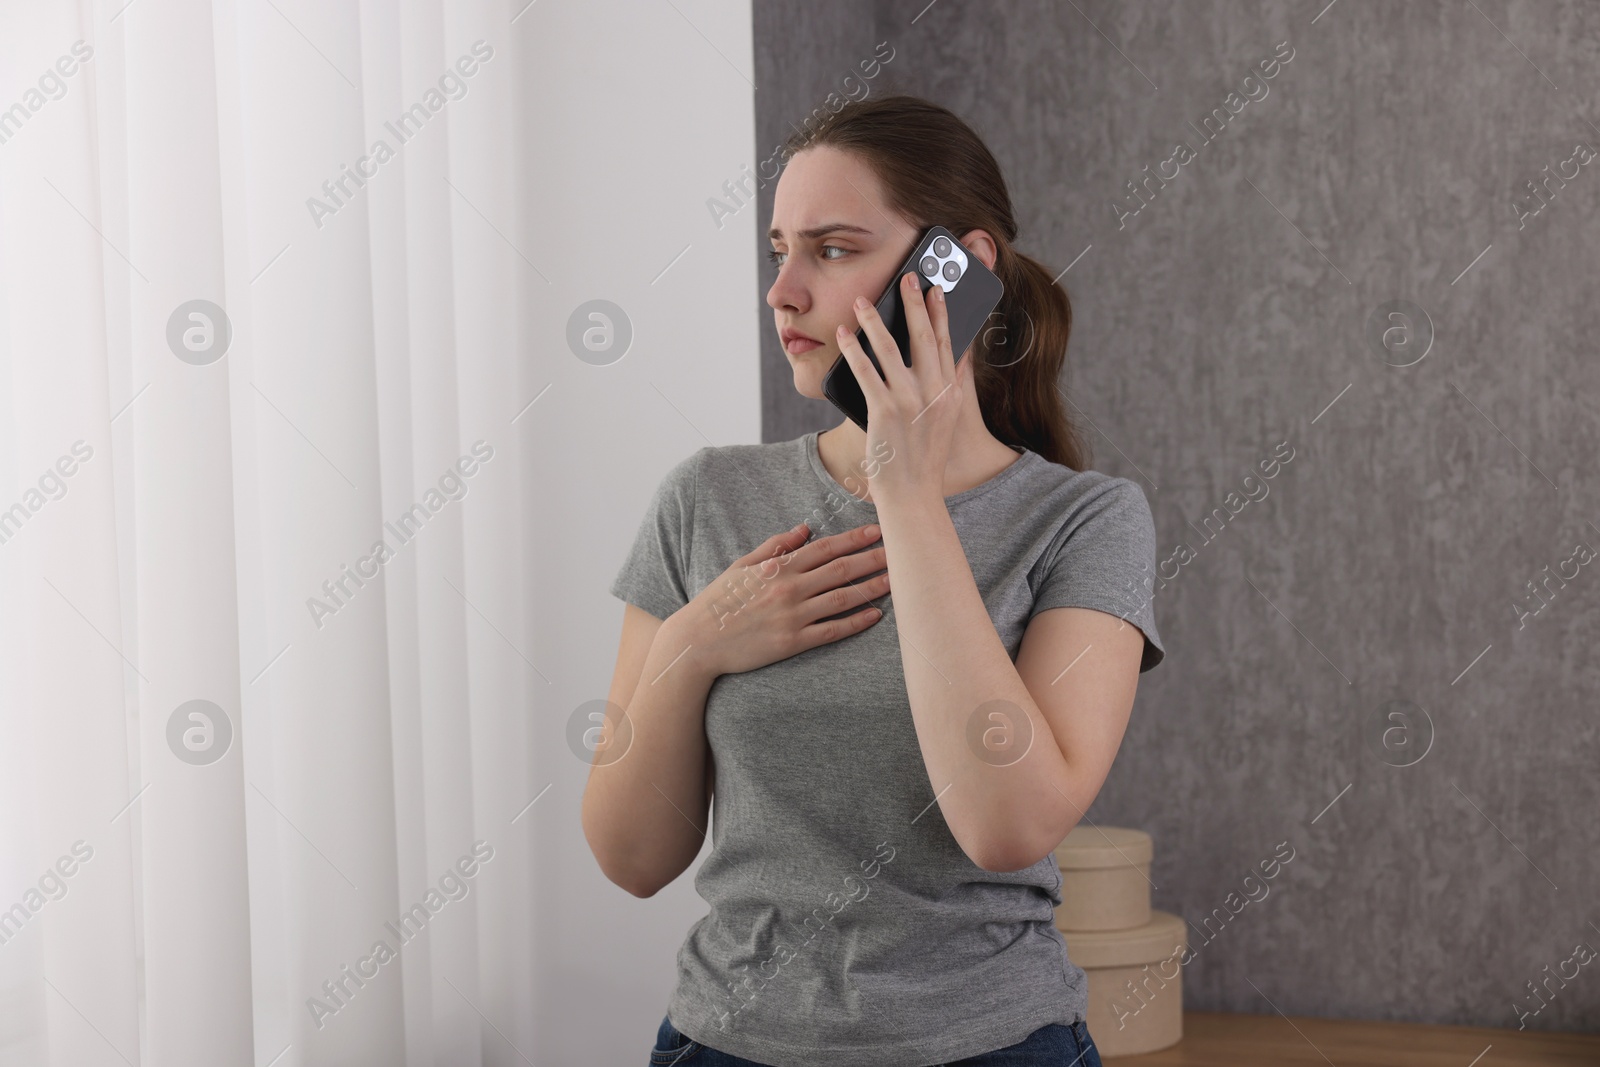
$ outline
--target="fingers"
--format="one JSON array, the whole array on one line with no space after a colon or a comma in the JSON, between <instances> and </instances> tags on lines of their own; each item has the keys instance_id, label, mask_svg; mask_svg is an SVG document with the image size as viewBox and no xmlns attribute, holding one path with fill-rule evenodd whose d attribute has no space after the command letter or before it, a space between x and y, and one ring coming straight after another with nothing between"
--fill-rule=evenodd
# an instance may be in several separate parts
<instances>
[{"instance_id":1,"label":"fingers","mask_svg":"<svg viewBox=\"0 0 1600 1067\"><path fill-rule=\"evenodd\" d=\"M855 303L855 313L859 323L871 342L873 350L891 388L896 378L896 372L904 373L906 369L906 353L901 352L894 338L883 321L876 308L863 297L858 297ZM900 280L902 301L908 300L905 281L909 279L912 287L916 287L916 277L908 273ZM852 343L856 343L852 332Z\"/></svg>"},{"instance_id":2,"label":"fingers","mask_svg":"<svg viewBox=\"0 0 1600 1067\"><path fill-rule=\"evenodd\" d=\"M802 651L837 641L865 630L883 617L883 612L876 608L870 607L840 618L814 623L801 629L800 636Z\"/></svg>"},{"instance_id":3,"label":"fingers","mask_svg":"<svg viewBox=\"0 0 1600 1067\"><path fill-rule=\"evenodd\" d=\"M950 381L955 369L955 356L949 330L949 320L947 299L942 287L935 285L930 292L933 298L930 315L937 343L942 381Z\"/></svg>"},{"instance_id":4,"label":"fingers","mask_svg":"<svg viewBox=\"0 0 1600 1067\"><path fill-rule=\"evenodd\" d=\"M778 552L786 549L803 545L810 535L807 523L801 523L787 531L774 535L765 542L752 555L760 559L770 558Z\"/></svg>"},{"instance_id":5,"label":"fingers","mask_svg":"<svg viewBox=\"0 0 1600 1067\"><path fill-rule=\"evenodd\" d=\"M861 348L853 333L842 324L837 328L836 335L841 355L845 358L862 392L870 422L873 414L886 402L886 383L873 368L871 360ZM883 346L874 339L874 348L881 365L899 361L897 357L885 360Z\"/></svg>"},{"instance_id":6,"label":"fingers","mask_svg":"<svg viewBox=\"0 0 1600 1067\"><path fill-rule=\"evenodd\" d=\"M857 551L880 540L882 535L876 524L870 524L834 535L818 539L795 552L792 558L792 565L797 573L810 572L822 567L834 559Z\"/></svg>"},{"instance_id":7,"label":"fingers","mask_svg":"<svg viewBox=\"0 0 1600 1067\"><path fill-rule=\"evenodd\" d=\"M902 353L876 308L864 297L858 297L855 303L855 314L872 347L882 374L881 378L862 369L871 363L852 332L841 324L837 334L842 354L846 356L861 385L863 394L869 401L869 422L873 399L881 399L887 390L895 389L897 382L905 383L911 375L907 367L907 353ZM915 274L908 272L899 279L903 304L908 306L918 298L918 280Z\"/></svg>"},{"instance_id":8,"label":"fingers","mask_svg":"<svg viewBox=\"0 0 1600 1067\"><path fill-rule=\"evenodd\" d=\"M838 332L839 349L853 370L867 402L869 423L872 411L882 407L891 391L905 392L912 382L925 399L934 398L954 381L955 363L944 290L936 283L924 295L919 275L908 271L899 279L911 351L909 366L875 307L858 297L855 312L882 369L882 378L867 371L870 361L852 332L840 325Z\"/></svg>"},{"instance_id":9,"label":"fingers","mask_svg":"<svg viewBox=\"0 0 1600 1067\"><path fill-rule=\"evenodd\" d=\"M845 553L853 552L881 540L881 528L876 524L870 524L807 543L810 534L809 523L801 523L790 530L773 536L740 561L748 566L775 561L780 564L794 564L798 572L810 571Z\"/></svg>"},{"instance_id":10,"label":"fingers","mask_svg":"<svg viewBox=\"0 0 1600 1067\"><path fill-rule=\"evenodd\" d=\"M761 569L763 577L773 577L777 567L782 565L800 548L805 544L810 535L808 524L801 523L789 530L773 535L751 552L736 562L746 566L753 566Z\"/></svg>"},{"instance_id":11,"label":"fingers","mask_svg":"<svg viewBox=\"0 0 1600 1067\"><path fill-rule=\"evenodd\" d=\"M869 524L821 539L808 547L806 554L799 560L802 570L811 570L835 558L858 550L881 540L881 528L876 524Z\"/></svg>"},{"instance_id":12,"label":"fingers","mask_svg":"<svg viewBox=\"0 0 1600 1067\"><path fill-rule=\"evenodd\" d=\"M838 556L807 571L799 572L796 588L802 598L825 598L835 590L842 593L838 605L817 613L819 616L843 610L874 598L883 592L871 583L886 582L887 573L865 580L864 575L873 575L885 570L887 563L886 549L881 546Z\"/></svg>"},{"instance_id":13,"label":"fingers","mask_svg":"<svg viewBox=\"0 0 1600 1067\"><path fill-rule=\"evenodd\" d=\"M903 286L908 329L913 348L912 371L919 382L926 386L937 384L940 388L951 379L954 368L948 329L948 313L942 287L935 283L923 294L917 276L908 274L909 286ZM932 355L931 359L921 357L918 352Z\"/></svg>"},{"instance_id":14,"label":"fingers","mask_svg":"<svg viewBox=\"0 0 1600 1067\"><path fill-rule=\"evenodd\" d=\"M869 603L890 593L886 548L881 543L881 528L873 523L805 544L811 530L805 522L787 531L774 535L741 562L756 569L763 579L773 579L786 571L790 578L789 601L798 612L798 620L807 623L798 632L799 652L864 631L883 617L884 612Z\"/></svg>"}]
</instances>

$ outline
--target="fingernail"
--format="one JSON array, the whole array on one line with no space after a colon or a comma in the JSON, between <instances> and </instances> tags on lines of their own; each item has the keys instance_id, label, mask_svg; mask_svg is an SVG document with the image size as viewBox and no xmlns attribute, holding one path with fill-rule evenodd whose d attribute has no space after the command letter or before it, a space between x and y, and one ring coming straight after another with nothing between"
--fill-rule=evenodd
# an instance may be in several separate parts
<instances>
[{"instance_id":1,"label":"fingernail","mask_svg":"<svg viewBox=\"0 0 1600 1067\"><path fill-rule=\"evenodd\" d=\"M865 529L865 533L869 536L874 536L880 533L880 526L877 524L870 524Z\"/></svg>"},{"instance_id":2,"label":"fingernail","mask_svg":"<svg viewBox=\"0 0 1600 1067\"><path fill-rule=\"evenodd\" d=\"M855 301L855 306L860 309L865 309L869 306L869 302L863 297L858 296Z\"/></svg>"}]
</instances>

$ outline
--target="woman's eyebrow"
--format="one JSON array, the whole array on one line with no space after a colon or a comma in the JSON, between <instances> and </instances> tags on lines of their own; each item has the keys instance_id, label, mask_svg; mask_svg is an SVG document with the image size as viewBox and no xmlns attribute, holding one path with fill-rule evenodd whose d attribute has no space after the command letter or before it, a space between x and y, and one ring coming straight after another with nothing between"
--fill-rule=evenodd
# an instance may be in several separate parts
<instances>
[{"instance_id":1,"label":"woman's eyebrow","mask_svg":"<svg viewBox=\"0 0 1600 1067\"><path fill-rule=\"evenodd\" d=\"M807 240L819 238L834 233L852 233L872 236L872 230L851 224L840 222L835 222L799 231L798 235L799 239ZM780 228L774 226L769 231L769 240L783 240L784 236Z\"/></svg>"}]
</instances>

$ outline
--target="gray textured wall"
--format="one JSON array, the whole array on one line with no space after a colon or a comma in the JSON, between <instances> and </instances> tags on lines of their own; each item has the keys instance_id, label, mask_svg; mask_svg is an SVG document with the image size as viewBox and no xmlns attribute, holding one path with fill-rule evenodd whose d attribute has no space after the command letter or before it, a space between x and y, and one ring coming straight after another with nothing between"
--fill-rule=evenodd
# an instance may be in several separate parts
<instances>
[{"instance_id":1,"label":"gray textured wall","mask_svg":"<svg viewBox=\"0 0 1600 1067\"><path fill-rule=\"evenodd\" d=\"M885 40L896 52L870 89L916 92L953 108L985 137L1008 177L1026 251L1061 269L1076 314L1066 379L1102 471L1139 480L1154 510L1166 572L1154 599L1169 658L1145 679L1118 763L1088 819L1152 832L1154 905L1189 919L1195 959L1184 969L1186 1008L1572 1030L1600 1029L1600 964L1565 963L1580 943L1600 949L1600 730L1600 558L1600 497L1596 497L1600 160L1582 166L1536 215L1518 220L1517 189L1600 139L1600 3L1421 2L1115 3L781 2L754 5L759 159ZM832 406L798 397L770 324L762 337L764 440L782 440L841 421ZM1115 203L1182 140L1197 154L1120 229ZM1405 348L1369 344L1368 320L1395 299L1424 310ZM1286 840L1296 857L1228 922L1202 920L1251 892L1246 876ZM1295 55L1236 115L1243 78L1287 40ZM1215 107L1229 120L1209 144L1192 129ZM1294 455L1269 481L1257 469L1285 441ZM759 234L770 224L772 185L761 190ZM758 258L764 296L773 268Z\"/></svg>"}]
</instances>

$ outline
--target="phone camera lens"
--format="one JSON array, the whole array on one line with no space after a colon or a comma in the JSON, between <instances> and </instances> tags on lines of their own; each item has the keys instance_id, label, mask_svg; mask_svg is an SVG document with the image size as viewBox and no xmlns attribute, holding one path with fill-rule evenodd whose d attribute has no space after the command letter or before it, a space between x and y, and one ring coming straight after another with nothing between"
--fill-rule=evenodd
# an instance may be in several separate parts
<instances>
[{"instance_id":1,"label":"phone camera lens","mask_svg":"<svg viewBox=\"0 0 1600 1067\"><path fill-rule=\"evenodd\" d=\"M951 251L951 242L943 236L938 236L932 246L935 255L942 259L948 257Z\"/></svg>"},{"instance_id":2,"label":"phone camera lens","mask_svg":"<svg viewBox=\"0 0 1600 1067\"><path fill-rule=\"evenodd\" d=\"M939 267L938 262L933 256L928 256L923 259L921 263L921 269L924 274L931 278L936 277L939 272Z\"/></svg>"},{"instance_id":3,"label":"phone camera lens","mask_svg":"<svg viewBox=\"0 0 1600 1067\"><path fill-rule=\"evenodd\" d=\"M960 268L956 262L952 260L945 263L942 271L945 280L952 282L956 281L959 277L961 272Z\"/></svg>"}]
</instances>

